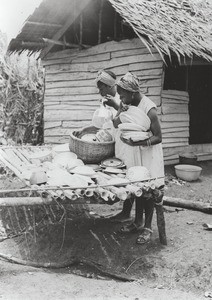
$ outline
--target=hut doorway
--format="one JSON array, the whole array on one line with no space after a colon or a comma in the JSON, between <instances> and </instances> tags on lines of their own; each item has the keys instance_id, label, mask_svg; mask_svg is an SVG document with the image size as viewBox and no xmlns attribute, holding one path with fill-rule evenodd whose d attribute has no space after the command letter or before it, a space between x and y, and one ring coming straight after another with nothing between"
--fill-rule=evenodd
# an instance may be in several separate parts
<instances>
[{"instance_id":1,"label":"hut doorway","mask_svg":"<svg viewBox=\"0 0 212 300\"><path fill-rule=\"evenodd\" d=\"M211 143L212 141L212 80L212 66L208 65L202 66L196 66L188 67L188 85L189 99L190 99L189 103L190 125L190 138L189 140L190 144L194 144Z\"/></svg>"},{"instance_id":2,"label":"hut doorway","mask_svg":"<svg viewBox=\"0 0 212 300\"><path fill-rule=\"evenodd\" d=\"M188 66L171 65L167 66L165 70L164 86L164 90L174 90L187 91L189 94L189 115L190 119L189 124L189 144L195 144L212 143L212 76L212 66L208 64L201 65L196 65Z\"/></svg>"}]
</instances>

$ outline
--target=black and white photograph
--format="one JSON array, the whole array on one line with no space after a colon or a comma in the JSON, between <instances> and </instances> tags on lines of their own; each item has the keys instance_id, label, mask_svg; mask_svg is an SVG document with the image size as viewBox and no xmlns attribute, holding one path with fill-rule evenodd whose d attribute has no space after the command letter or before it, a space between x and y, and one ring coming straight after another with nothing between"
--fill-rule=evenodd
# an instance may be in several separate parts
<instances>
[{"instance_id":1,"label":"black and white photograph","mask_svg":"<svg viewBox=\"0 0 212 300\"><path fill-rule=\"evenodd\" d=\"M0 300L206 300L212 299L212 0L0 0Z\"/></svg>"}]
</instances>

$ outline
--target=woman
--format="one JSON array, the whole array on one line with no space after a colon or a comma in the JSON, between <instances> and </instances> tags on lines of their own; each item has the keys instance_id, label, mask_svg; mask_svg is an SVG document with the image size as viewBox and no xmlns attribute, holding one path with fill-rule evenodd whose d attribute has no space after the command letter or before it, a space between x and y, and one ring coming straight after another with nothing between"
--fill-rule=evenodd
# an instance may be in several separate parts
<instances>
[{"instance_id":1,"label":"woman","mask_svg":"<svg viewBox=\"0 0 212 300\"><path fill-rule=\"evenodd\" d=\"M104 105L107 105L111 107L113 112L114 117L115 116L119 108L120 100L116 90L116 75L111 71L106 70L102 70L98 72L98 73L95 81L99 90L100 95L104 98Z\"/></svg>"},{"instance_id":2,"label":"woman","mask_svg":"<svg viewBox=\"0 0 212 300\"><path fill-rule=\"evenodd\" d=\"M139 82L138 78L129 72L119 80L117 84L117 91L120 96L121 103L117 115L113 121L114 127L117 128L123 121L123 116L126 116L127 112L130 118L130 107L136 107L142 111L141 115L137 114L134 120L138 125L144 112L150 121L150 134L148 138L144 140L140 140L135 142L131 139L125 139L119 131L116 136L116 156L124 161L128 168L137 165L142 165L148 169L152 178L159 178L157 181L157 186L160 191L164 185L164 168L162 146L161 142L162 138L161 130L159 120L157 115L156 106L149 98L141 94L139 87ZM133 223L121 228L121 232L136 232L141 230L141 234L137 237L137 243L142 244L150 241L152 230L151 226L154 208L154 202L153 198L150 199L143 194L140 198L136 198L136 208L135 219ZM124 203L122 212L115 216L114 219L122 219L129 218L134 199L127 199ZM145 222L143 228L143 210L145 213ZM162 194L160 193L160 199Z\"/></svg>"},{"instance_id":3,"label":"woman","mask_svg":"<svg viewBox=\"0 0 212 300\"><path fill-rule=\"evenodd\" d=\"M116 75L111 71L106 70L102 70L100 71L99 71L95 80L97 87L99 90L100 95L104 98L104 102L102 103L107 106L106 107L110 109L113 116L114 117L115 117L119 108L120 102L119 95L116 90ZM93 125L91 125L83 128L83 129L77 132L83 133L83 131L87 131L88 129L97 128Z\"/></svg>"}]
</instances>

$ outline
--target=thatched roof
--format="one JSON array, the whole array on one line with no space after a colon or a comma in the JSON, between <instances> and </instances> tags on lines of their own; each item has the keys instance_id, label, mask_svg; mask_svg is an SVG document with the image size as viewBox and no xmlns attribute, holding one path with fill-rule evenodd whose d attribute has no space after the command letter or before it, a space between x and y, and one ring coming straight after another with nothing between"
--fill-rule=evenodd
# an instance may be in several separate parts
<instances>
[{"instance_id":1,"label":"thatched roof","mask_svg":"<svg viewBox=\"0 0 212 300\"><path fill-rule=\"evenodd\" d=\"M75 0L43 0L37 9L36 8L32 15L29 16L25 22L20 32L15 39L12 39L8 47L8 52L16 52L20 53L23 51L27 50L31 52L41 51L46 45L43 38L51 39L56 35L58 31L62 29L66 21L70 16L71 12L75 10ZM80 0L80 2L84 2L84 0Z\"/></svg>"},{"instance_id":2,"label":"thatched roof","mask_svg":"<svg viewBox=\"0 0 212 300\"><path fill-rule=\"evenodd\" d=\"M147 47L152 45L162 54L170 55L170 51L171 51L178 55L192 57L194 54L208 60L212 60L212 1L202 0L109 0L118 13L127 21Z\"/></svg>"},{"instance_id":3,"label":"thatched roof","mask_svg":"<svg viewBox=\"0 0 212 300\"><path fill-rule=\"evenodd\" d=\"M212 61L212 1L210 0L103 0L106 2L110 2L115 10L134 31L137 35L150 50L152 44L161 55L169 55L174 52L177 56L185 56L192 57L195 55L203 58ZM51 43L51 39L61 41L64 34L74 22L73 9L77 12L75 17L76 19L85 8L86 11L86 5L96 0L61 0L44 0L41 4L27 20L18 36L10 42L8 49L11 53L15 51L20 52L27 49L33 52L46 48L45 54L53 48L51 47L47 48L46 43ZM69 23L70 14L73 18Z\"/></svg>"}]
</instances>

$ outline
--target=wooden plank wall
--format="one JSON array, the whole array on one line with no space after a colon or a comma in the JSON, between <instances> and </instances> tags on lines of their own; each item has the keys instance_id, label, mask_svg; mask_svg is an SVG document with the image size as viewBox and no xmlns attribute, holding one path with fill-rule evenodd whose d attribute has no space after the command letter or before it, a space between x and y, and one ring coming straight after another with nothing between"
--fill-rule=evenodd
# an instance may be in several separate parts
<instances>
[{"instance_id":1,"label":"wooden plank wall","mask_svg":"<svg viewBox=\"0 0 212 300\"><path fill-rule=\"evenodd\" d=\"M189 97L188 93L184 91L166 90L162 91L161 117L160 115L163 140L164 158L166 162L174 160L178 158L178 154L189 145L189 113L188 109ZM176 151L173 154L173 149Z\"/></svg>"},{"instance_id":2,"label":"wooden plank wall","mask_svg":"<svg viewBox=\"0 0 212 300\"><path fill-rule=\"evenodd\" d=\"M64 143L68 141L70 131L88 125L91 121L93 113L99 105L100 96L94 82L97 72L101 69L106 68L111 70L119 77L123 75L128 71L131 71L141 79L141 85L142 91L152 99L156 103L159 108L159 114L161 111L161 99L162 85L163 63L159 54L153 49L151 54L138 38L131 40L125 40L118 42L112 41L92 47L86 50L66 50L49 54L43 64L46 70L46 79L44 109L44 127L45 143Z\"/></svg>"}]
</instances>

